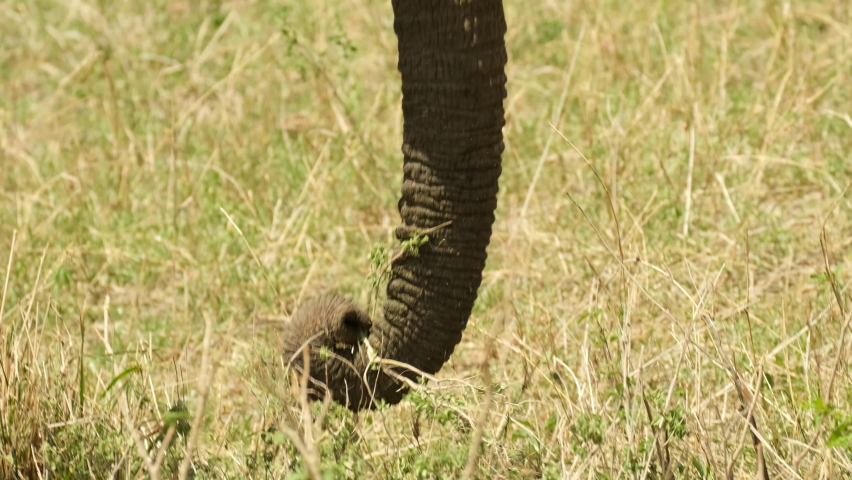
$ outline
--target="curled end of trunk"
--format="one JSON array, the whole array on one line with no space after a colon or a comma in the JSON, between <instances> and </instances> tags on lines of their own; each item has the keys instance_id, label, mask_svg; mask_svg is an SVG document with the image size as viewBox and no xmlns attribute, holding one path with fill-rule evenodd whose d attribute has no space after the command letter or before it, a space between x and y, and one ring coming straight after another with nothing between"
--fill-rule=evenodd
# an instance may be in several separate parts
<instances>
[{"instance_id":1,"label":"curled end of trunk","mask_svg":"<svg viewBox=\"0 0 852 480\"><path fill-rule=\"evenodd\" d=\"M327 393L336 401L356 411L363 403L364 391L362 378L363 368L359 369L354 365L373 326L370 318L358 305L340 296L334 295L325 295L306 300L293 315L285 339L283 353L285 365L302 375L307 371L310 378L307 395L310 400L323 399Z\"/></svg>"}]
</instances>

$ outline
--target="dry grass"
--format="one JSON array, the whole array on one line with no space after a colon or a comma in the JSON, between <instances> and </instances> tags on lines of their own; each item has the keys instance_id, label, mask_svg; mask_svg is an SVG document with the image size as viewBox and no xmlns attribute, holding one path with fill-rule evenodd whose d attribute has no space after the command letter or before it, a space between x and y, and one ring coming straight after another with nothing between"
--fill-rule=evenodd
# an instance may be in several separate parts
<instances>
[{"instance_id":1,"label":"dry grass","mask_svg":"<svg viewBox=\"0 0 852 480\"><path fill-rule=\"evenodd\" d=\"M270 2L0 1L0 253L4 275L0 327L0 478L631 478L852 478L852 381L850 377L852 200L847 189L852 177L852 8L847 1L507 2L509 52L506 144L498 216L479 302L463 342L441 374L397 407L353 416L331 404L308 405L293 394L276 353L288 310L306 294L336 290L367 301L370 245L391 240L400 178L401 113L391 9L387 2L361 0L284 5Z\"/></svg>"}]
</instances>

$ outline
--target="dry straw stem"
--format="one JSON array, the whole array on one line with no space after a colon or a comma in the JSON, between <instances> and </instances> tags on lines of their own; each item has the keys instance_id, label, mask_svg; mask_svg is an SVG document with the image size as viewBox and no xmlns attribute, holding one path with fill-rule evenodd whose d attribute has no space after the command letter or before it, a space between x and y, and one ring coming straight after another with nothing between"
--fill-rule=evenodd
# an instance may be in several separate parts
<instances>
[{"instance_id":1,"label":"dry straw stem","mask_svg":"<svg viewBox=\"0 0 852 480\"><path fill-rule=\"evenodd\" d=\"M161 464L153 460L149 455L142 436L136 427L128 405L126 395L123 390L119 390L118 401L124 423L130 434L139 455L151 479L156 480L160 478L160 472ZM113 373L117 378L120 373L120 367L115 361L114 351L111 346L109 328L109 308L110 298L108 294L104 299L103 314L104 330L102 336L102 340L106 352L113 360Z\"/></svg>"},{"instance_id":2,"label":"dry straw stem","mask_svg":"<svg viewBox=\"0 0 852 480\"><path fill-rule=\"evenodd\" d=\"M825 404L831 404L833 389L835 382L841 363L846 361L846 347L845 342L847 330L849 330L850 321L852 318L852 310L848 311L842 297L836 276L830 265L826 227L829 218L837 206L844 197L850 186L851 185L847 185L838 197L826 215L820 233L820 243L822 255L825 277L828 282L837 304L842 322L835 360L831 375L825 396Z\"/></svg>"},{"instance_id":3,"label":"dry straw stem","mask_svg":"<svg viewBox=\"0 0 852 480\"><path fill-rule=\"evenodd\" d=\"M562 113L573 75L577 59L580 51L585 30L585 22L580 30L575 44L574 51L565 79L561 95L556 105L556 109L550 122L551 126L561 124ZM532 197L542 171L544 163L547 160L553 138L553 132L551 132L540 157L526 195L520 214L521 218L526 218L530 201Z\"/></svg>"},{"instance_id":4,"label":"dry straw stem","mask_svg":"<svg viewBox=\"0 0 852 480\"><path fill-rule=\"evenodd\" d=\"M688 163L687 184L685 194L685 208L683 228L683 236L686 237L689 235L689 226L692 203L692 191L695 147L695 129L694 125L690 125L690 136L688 158Z\"/></svg>"},{"instance_id":5,"label":"dry straw stem","mask_svg":"<svg viewBox=\"0 0 852 480\"><path fill-rule=\"evenodd\" d=\"M756 477L764 480L768 480L769 473L766 467L764 450L765 446L759 437L759 432L754 410L761 395L761 386L763 382L763 373L758 369L755 379L756 384L751 390L755 392L752 396L751 402L746 401L747 396L743 386L741 378L736 368L724 350L713 320L708 316L704 314L703 319L710 328L712 338L719 358L726 369L736 392L740 405L739 409L746 419L746 424L742 431L738 445L726 468L727 477L732 477L734 464L741 451L746 431L751 434L752 443L757 456L757 470Z\"/></svg>"},{"instance_id":6,"label":"dry straw stem","mask_svg":"<svg viewBox=\"0 0 852 480\"><path fill-rule=\"evenodd\" d=\"M485 347L487 353L480 366L482 374L482 381L484 385L485 393L485 397L479 407L479 411L476 418L475 427L471 440L468 452L467 462L460 478L463 480L467 480L473 477L481 454L483 436L485 431L487 418L488 418L494 395L492 380L489 368L492 359L494 355L494 341L489 339Z\"/></svg>"},{"instance_id":7,"label":"dry straw stem","mask_svg":"<svg viewBox=\"0 0 852 480\"><path fill-rule=\"evenodd\" d=\"M300 349L303 359L303 370L299 378L299 403L301 407L301 436L296 429L286 426L282 427L283 432L288 435L300 453L310 476L315 480L321 480L320 465L320 459L314 439L314 423L311 414L311 406L308 400L308 388L311 380L310 371L310 353L308 349L310 340ZM327 394L326 403L329 399Z\"/></svg>"},{"instance_id":8,"label":"dry straw stem","mask_svg":"<svg viewBox=\"0 0 852 480\"><path fill-rule=\"evenodd\" d=\"M210 351L213 319L211 315L206 310L203 314L205 322L205 327L202 345L202 354L200 376L198 385L200 393L200 397L196 409L196 413L191 425L190 434L187 443L185 455L179 467L179 480L186 480L191 466L193 456L197 450L200 439L203 432L203 428L205 409L213 382L216 374L217 366L211 359Z\"/></svg>"},{"instance_id":9,"label":"dry straw stem","mask_svg":"<svg viewBox=\"0 0 852 480\"><path fill-rule=\"evenodd\" d=\"M243 232L224 208L219 207L220 212L226 217L230 225L235 229L246 246L260 269L269 286L276 298L280 297L279 293L275 285L270 278L266 268L260 261L250 244L243 234Z\"/></svg>"},{"instance_id":10,"label":"dry straw stem","mask_svg":"<svg viewBox=\"0 0 852 480\"><path fill-rule=\"evenodd\" d=\"M10 276L17 236L17 228L13 232L6 270L4 280L4 285L2 297L0 301L0 327L2 327L5 309L7 295Z\"/></svg>"},{"instance_id":11,"label":"dry straw stem","mask_svg":"<svg viewBox=\"0 0 852 480\"><path fill-rule=\"evenodd\" d=\"M664 429L663 434L663 438L661 442L660 438L660 434L654 422L654 418L652 413L651 408L643 389L642 398L648 420L651 426L654 437L654 446L658 461L663 470L663 478L666 479L672 475L671 469L668 436ZM650 470L651 462L651 456L649 455L644 467L642 478L644 479Z\"/></svg>"}]
</instances>

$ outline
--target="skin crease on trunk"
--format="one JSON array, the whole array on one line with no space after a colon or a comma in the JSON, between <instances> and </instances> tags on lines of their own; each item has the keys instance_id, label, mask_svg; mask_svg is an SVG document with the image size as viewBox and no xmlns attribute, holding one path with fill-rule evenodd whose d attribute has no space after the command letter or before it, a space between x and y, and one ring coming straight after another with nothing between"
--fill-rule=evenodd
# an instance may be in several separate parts
<instances>
[{"instance_id":1,"label":"skin crease on trunk","mask_svg":"<svg viewBox=\"0 0 852 480\"><path fill-rule=\"evenodd\" d=\"M396 229L397 240L403 241L430 228L429 239L416 256L405 255L393 262L383 317L371 321L357 306L340 297L323 297L305 302L294 317L284 351L286 361L298 368L303 365L301 347L310 345L310 373L314 381L310 398L323 398L327 390L335 400L355 411L373 407L378 399L392 405L399 402L407 389L398 376L416 380L416 373L399 365L404 363L430 375L438 372L461 340L481 283L494 216L503 148L506 50L504 40L506 27L501 0L392 0L402 82L404 176L399 209L403 224Z\"/></svg>"}]
</instances>

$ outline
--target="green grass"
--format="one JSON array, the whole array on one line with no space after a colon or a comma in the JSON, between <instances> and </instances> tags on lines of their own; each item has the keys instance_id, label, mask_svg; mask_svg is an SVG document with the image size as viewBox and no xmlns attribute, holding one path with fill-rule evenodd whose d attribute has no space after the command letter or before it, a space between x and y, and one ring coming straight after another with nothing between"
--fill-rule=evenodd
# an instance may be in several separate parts
<instances>
[{"instance_id":1,"label":"green grass","mask_svg":"<svg viewBox=\"0 0 852 480\"><path fill-rule=\"evenodd\" d=\"M480 297L462 343L438 377L397 406L354 416L336 406L301 405L277 358L289 311L305 295L336 290L365 303L370 296L370 251L376 241L391 246L401 174L401 109L391 7L387 1L315 2L69 2L0 0L0 270L4 283L0 331L0 478L178 478L185 458L190 478L559 478L752 478L765 463L770 478L852 478L852 381L850 377L852 228L852 89L852 8L847 1L506 2L509 50L506 149L495 230Z\"/></svg>"}]
</instances>

